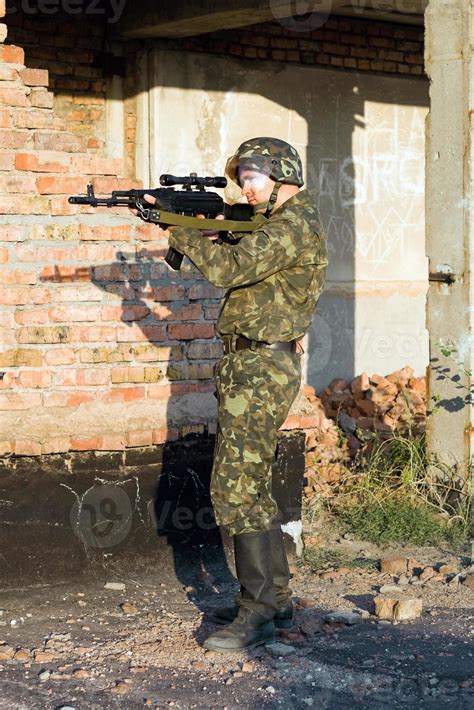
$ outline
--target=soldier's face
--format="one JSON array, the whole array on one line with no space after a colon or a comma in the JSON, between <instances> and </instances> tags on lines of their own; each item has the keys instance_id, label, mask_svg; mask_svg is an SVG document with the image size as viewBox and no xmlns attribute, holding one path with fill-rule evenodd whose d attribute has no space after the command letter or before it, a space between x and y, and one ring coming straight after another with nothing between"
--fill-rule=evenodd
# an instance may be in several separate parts
<instances>
[{"instance_id":1,"label":"soldier's face","mask_svg":"<svg viewBox=\"0 0 474 710\"><path fill-rule=\"evenodd\" d=\"M240 168L238 175L242 195L246 197L250 205L255 205L261 203L268 202L272 192L275 182L268 176L261 172L247 168Z\"/></svg>"}]
</instances>

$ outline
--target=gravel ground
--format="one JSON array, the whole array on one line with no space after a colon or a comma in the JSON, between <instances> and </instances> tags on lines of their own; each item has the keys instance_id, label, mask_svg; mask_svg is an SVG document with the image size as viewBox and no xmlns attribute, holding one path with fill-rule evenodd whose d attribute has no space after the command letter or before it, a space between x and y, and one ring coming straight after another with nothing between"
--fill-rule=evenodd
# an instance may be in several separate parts
<instances>
[{"instance_id":1,"label":"gravel ground","mask_svg":"<svg viewBox=\"0 0 474 710\"><path fill-rule=\"evenodd\" d=\"M73 582L56 585L10 589L0 594L0 708L73 708L77 710L111 708L335 708L437 708L441 705L461 710L474 708L473 591L462 581L469 570L466 562L443 550L377 549L372 546L343 539L334 546L349 562L349 566L316 571L303 562L293 564L293 587L296 610L294 629L277 633L277 644L241 654L220 654L204 651L200 644L213 628L211 609L230 600L237 586L218 565L202 571L194 585L185 587L175 578L165 577L151 560L149 571L135 576L112 567L86 584ZM419 619L402 622L383 621L374 616L373 597L385 585L396 585L402 598L422 597L424 611ZM370 560L393 555L416 558L423 566L449 564L454 570L422 584L416 576L405 580L382 573ZM324 621L328 611L355 612L354 623ZM122 588L115 589L104 586L112 582Z\"/></svg>"}]
</instances>

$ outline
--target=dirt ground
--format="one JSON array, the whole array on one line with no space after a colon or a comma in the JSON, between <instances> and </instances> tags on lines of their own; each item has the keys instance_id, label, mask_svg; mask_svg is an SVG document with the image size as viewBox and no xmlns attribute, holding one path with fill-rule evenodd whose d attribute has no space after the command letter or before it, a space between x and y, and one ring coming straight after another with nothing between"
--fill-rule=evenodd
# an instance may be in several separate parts
<instances>
[{"instance_id":1,"label":"dirt ground","mask_svg":"<svg viewBox=\"0 0 474 710\"><path fill-rule=\"evenodd\" d=\"M0 708L24 708L93 710L105 708L326 708L330 709L427 708L451 707L461 710L474 708L474 593L462 580L471 561L438 549L380 549L346 539L334 543L330 553L342 554L349 566L316 571L307 562L294 562L292 583L296 611L294 629L277 633L277 644L241 654L220 654L204 651L200 643L213 630L212 609L230 600L237 587L225 564L204 565L194 584L183 586L182 580L151 563L134 575L114 563L84 582L75 582L8 589L0 594ZM383 621L374 616L373 598L383 585L398 584L402 597L423 597L423 616L413 621L397 622ZM415 576L405 580L381 574L375 560L392 555L417 558L423 565L449 563L454 571L422 583ZM328 611L357 612L354 624L324 621ZM462 573L452 582L456 569Z\"/></svg>"}]
</instances>

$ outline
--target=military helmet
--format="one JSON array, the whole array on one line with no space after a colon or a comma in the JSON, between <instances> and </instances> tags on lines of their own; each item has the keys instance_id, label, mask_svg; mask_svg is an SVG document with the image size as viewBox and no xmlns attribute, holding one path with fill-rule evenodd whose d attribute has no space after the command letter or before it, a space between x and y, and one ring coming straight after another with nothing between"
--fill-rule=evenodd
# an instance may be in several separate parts
<instances>
[{"instance_id":1,"label":"military helmet","mask_svg":"<svg viewBox=\"0 0 474 710\"><path fill-rule=\"evenodd\" d=\"M299 154L290 144L280 139L269 137L257 137L246 141L239 146L234 155L229 158L226 165L226 172L232 180L238 184L238 168L244 166L248 168L263 172L277 182L294 185L300 187L304 184L302 164Z\"/></svg>"}]
</instances>

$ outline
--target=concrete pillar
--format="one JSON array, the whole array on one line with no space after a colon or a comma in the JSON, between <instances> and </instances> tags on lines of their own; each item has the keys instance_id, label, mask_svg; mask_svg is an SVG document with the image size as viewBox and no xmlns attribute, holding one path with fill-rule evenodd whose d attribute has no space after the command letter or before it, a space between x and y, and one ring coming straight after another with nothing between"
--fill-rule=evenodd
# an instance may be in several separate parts
<instances>
[{"instance_id":1,"label":"concrete pillar","mask_svg":"<svg viewBox=\"0 0 474 710\"><path fill-rule=\"evenodd\" d=\"M426 238L430 269L430 283L427 302L427 324L430 335L430 367L428 371L428 391L434 413L428 420L428 450L443 461L456 467L467 481L469 473L468 465L473 463L474 430L472 398L474 361L474 285L472 274L474 257L474 0L430 0L425 16L426 33L425 60L430 83L431 108L427 120L426 153Z\"/></svg>"}]
</instances>

